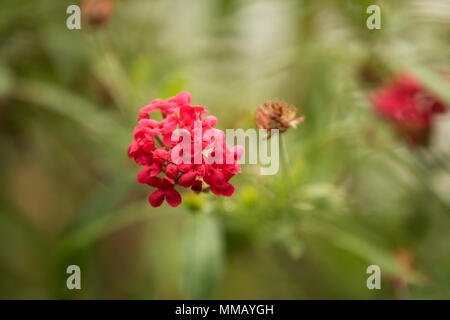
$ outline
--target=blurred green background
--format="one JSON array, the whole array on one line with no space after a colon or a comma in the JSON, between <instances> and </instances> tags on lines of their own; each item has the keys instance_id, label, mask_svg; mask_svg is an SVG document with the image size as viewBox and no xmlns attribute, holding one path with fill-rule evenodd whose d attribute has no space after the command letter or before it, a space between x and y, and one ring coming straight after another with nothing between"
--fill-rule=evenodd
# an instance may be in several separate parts
<instances>
[{"instance_id":1,"label":"blurred green background","mask_svg":"<svg viewBox=\"0 0 450 320\"><path fill-rule=\"evenodd\" d=\"M0 11L0 299L174 299L193 298L244 299L365 299L450 298L450 181L449 130L436 130L429 148L409 148L373 111L368 98L371 91L401 70L409 70L450 103L448 86L440 80L439 73L450 68L450 2L446 0L375 1L213 0L108 1L102 11L82 11L82 30L66 29L66 6L82 2L54 0L36 1L1 0ZM255 108L273 97L295 104L307 121L283 134L288 146L290 168L273 176L261 176L256 165L242 165L243 173L231 179L237 190L231 198L184 192L182 205L174 209L165 204L155 210L146 201L151 188L135 182L139 167L126 155L139 109L155 98L167 98L182 90L191 91L193 103L203 105L218 118L218 128L252 128ZM81 266L82 290L66 289L66 268L73 263ZM380 4L382 30L366 29L366 7L371 4ZM381 267L382 290L368 290L366 268L373 263Z\"/></svg>"}]
</instances>

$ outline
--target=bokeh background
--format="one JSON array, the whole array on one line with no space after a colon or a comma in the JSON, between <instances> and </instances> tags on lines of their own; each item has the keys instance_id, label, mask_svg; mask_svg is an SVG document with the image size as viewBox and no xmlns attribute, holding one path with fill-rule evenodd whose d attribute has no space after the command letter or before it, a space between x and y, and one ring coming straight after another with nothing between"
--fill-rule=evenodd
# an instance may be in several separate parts
<instances>
[{"instance_id":1,"label":"bokeh background","mask_svg":"<svg viewBox=\"0 0 450 320\"><path fill-rule=\"evenodd\" d=\"M434 128L429 146L411 148L371 108L370 93L400 71L409 70L448 104L450 88L440 75L450 68L450 2L446 0L347 1L241 0L152 0L104 1L100 9L82 9L82 30L66 29L66 6L82 2L59 0L31 1L1 0L0 13L0 299L188 299L193 298L244 299L450 299L450 190L449 121L444 118ZM289 157L289 169L274 176L261 176L256 165L242 165L243 173L232 178L237 192L230 198L184 192L182 206L152 208L146 200L152 188L136 183L137 165L126 155L139 109L155 98L167 98L182 90L190 91L195 104L203 105L218 118L218 128L254 128L254 110L268 99L279 98L295 105L307 121L283 134ZM73 263L81 266L82 290L66 289L66 268ZM380 4L382 30L366 29L366 7L371 4ZM382 290L368 290L366 268L373 263L381 267Z\"/></svg>"}]
</instances>

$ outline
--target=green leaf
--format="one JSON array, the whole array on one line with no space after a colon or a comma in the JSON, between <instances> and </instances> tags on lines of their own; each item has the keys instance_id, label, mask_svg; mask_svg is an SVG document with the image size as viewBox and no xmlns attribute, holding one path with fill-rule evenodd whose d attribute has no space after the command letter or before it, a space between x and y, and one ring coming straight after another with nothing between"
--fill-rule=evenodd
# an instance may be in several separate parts
<instances>
[{"instance_id":1,"label":"green leaf","mask_svg":"<svg viewBox=\"0 0 450 320\"><path fill-rule=\"evenodd\" d=\"M407 269L396 261L387 251L373 243L367 241L358 236L331 226L322 224L320 230L326 238L333 239L332 243L336 246L345 249L354 254L363 258L372 263L379 265L387 274L404 276L410 283L419 284L423 283L424 279L422 275L416 272Z\"/></svg>"},{"instance_id":2,"label":"green leaf","mask_svg":"<svg viewBox=\"0 0 450 320\"><path fill-rule=\"evenodd\" d=\"M99 110L96 105L83 97L67 90L42 81L21 79L16 85L15 94L16 99L39 106L44 109L64 116L79 124L89 130L104 137L108 137L112 133L119 135L126 135L125 127L119 121Z\"/></svg>"},{"instance_id":3,"label":"green leaf","mask_svg":"<svg viewBox=\"0 0 450 320\"><path fill-rule=\"evenodd\" d=\"M92 198L82 205L74 220L65 233L65 237L63 237L59 244L60 253L70 253L75 250L79 250L85 248L104 236L109 233L115 222L120 215L129 208L119 208L119 204L129 193L135 183L134 179L125 180L119 178L116 182L108 186L102 186L94 192Z\"/></svg>"},{"instance_id":4,"label":"green leaf","mask_svg":"<svg viewBox=\"0 0 450 320\"><path fill-rule=\"evenodd\" d=\"M208 299L212 298L217 288L221 278L223 266L223 238L221 229L216 217L199 214L193 216L189 224L186 240L186 254L184 264L182 283L182 288L186 297L190 299Z\"/></svg>"}]
</instances>

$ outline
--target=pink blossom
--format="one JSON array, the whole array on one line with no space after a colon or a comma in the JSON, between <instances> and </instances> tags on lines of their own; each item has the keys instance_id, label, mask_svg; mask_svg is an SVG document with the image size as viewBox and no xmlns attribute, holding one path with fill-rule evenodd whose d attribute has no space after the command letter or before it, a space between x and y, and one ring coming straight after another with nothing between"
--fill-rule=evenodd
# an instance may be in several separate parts
<instances>
[{"instance_id":1,"label":"pink blossom","mask_svg":"<svg viewBox=\"0 0 450 320\"><path fill-rule=\"evenodd\" d=\"M160 206L165 199L171 206L178 206L181 202L181 197L175 186L190 188L196 193L209 188L215 195L230 196L234 193L234 188L229 181L234 175L241 172L241 168L237 162L242 155L242 147L229 148L225 141L224 131L214 128L218 120L214 116L208 115L208 111L202 106L191 105L191 95L187 92L181 92L175 96L165 100L155 99L139 111L138 124L134 131L134 138L128 149L128 156L134 159L137 164L145 167L137 174L137 181L142 184L146 184L157 189L149 195L149 203L155 207ZM152 112L161 112L163 120L159 121L152 119ZM162 177L158 177L161 173Z\"/></svg>"},{"instance_id":2,"label":"pink blossom","mask_svg":"<svg viewBox=\"0 0 450 320\"><path fill-rule=\"evenodd\" d=\"M375 109L380 115L391 123L399 134L412 146L426 144L429 135L433 127L433 119L437 114L445 112L447 107L442 100L426 88L420 81L410 74L405 73L398 76L388 84L374 92L372 96L372 102Z\"/></svg>"}]
</instances>

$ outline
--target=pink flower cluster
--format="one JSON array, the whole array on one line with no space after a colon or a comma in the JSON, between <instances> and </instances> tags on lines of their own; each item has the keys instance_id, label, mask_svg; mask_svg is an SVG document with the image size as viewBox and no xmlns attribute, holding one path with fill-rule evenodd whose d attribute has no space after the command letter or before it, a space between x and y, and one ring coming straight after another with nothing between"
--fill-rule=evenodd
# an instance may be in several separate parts
<instances>
[{"instance_id":1,"label":"pink flower cluster","mask_svg":"<svg viewBox=\"0 0 450 320\"><path fill-rule=\"evenodd\" d=\"M395 78L388 84L374 92L372 96L372 102L375 109L382 117L391 122L396 130L409 144L413 146L426 144L430 133L433 127L433 120L436 115L445 112L447 107L442 100L430 91L417 79L413 76L407 73L402 73Z\"/></svg>"},{"instance_id":2,"label":"pink flower cluster","mask_svg":"<svg viewBox=\"0 0 450 320\"><path fill-rule=\"evenodd\" d=\"M229 181L233 175L242 171L237 161L242 156L242 147L229 148L226 144L223 131L213 128L218 120L213 116L203 116L208 114L207 110L201 106L191 106L191 95L187 92L182 92L166 100L156 99L141 109L138 118L139 122L134 131L134 138L128 149L128 156L134 159L137 164L145 167L137 175L137 182L157 188L149 197L149 203L154 207L160 206L165 199L170 206L178 206L181 202L181 194L175 189L176 185L199 192L209 188L215 195L231 196L234 191L234 187ZM161 112L163 121L157 121L151 118L151 112ZM189 137L187 150L185 136Z\"/></svg>"}]
</instances>

